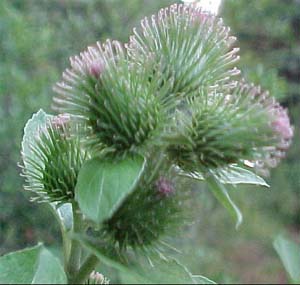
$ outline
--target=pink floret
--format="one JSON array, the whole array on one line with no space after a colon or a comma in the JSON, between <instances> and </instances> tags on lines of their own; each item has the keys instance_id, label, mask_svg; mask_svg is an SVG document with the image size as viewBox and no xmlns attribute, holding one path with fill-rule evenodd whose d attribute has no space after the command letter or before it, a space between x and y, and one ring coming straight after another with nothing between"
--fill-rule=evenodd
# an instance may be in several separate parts
<instances>
[{"instance_id":1,"label":"pink floret","mask_svg":"<svg viewBox=\"0 0 300 285\"><path fill-rule=\"evenodd\" d=\"M276 111L277 114L276 119L276 120L272 122L272 126L275 132L279 134L277 135L280 135L282 139L287 140L291 139L293 136L293 128L291 127L289 118L286 110L279 106Z\"/></svg>"},{"instance_id":2,"label":"pink floret","mask_svg":"<svg viewBox=\"0 0 300 285\"><path fill-rule=\"evenodd\" d=\"M159 193L165 196L169 196L169 195L174 193L174 188L171 182L167 179L163 177L160 177L156 183L156 186Z\"/></svg>"}]
</instances>

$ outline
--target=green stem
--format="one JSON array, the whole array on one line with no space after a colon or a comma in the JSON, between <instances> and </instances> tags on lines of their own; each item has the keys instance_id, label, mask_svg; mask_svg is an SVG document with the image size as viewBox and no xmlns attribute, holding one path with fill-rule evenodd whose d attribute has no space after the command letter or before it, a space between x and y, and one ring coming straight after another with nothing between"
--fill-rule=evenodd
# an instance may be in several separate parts
<instances>
[{"instance_id":1,"label":"green stem","mask_svg":"<svg viewBox=\"0 0 300 285\"><path fill-rule=\"evenodd\" d=\"M69 278L70 280L76 274L79 269L80 265L81 253L81 248L82 250L80 243L76 240L73 239L71 245L70 254L68 262L67 270ZM83 226L82 221L82 216L79 210L78 204L74 202L72 205L73 211L73 232L76 233L80 233L82 229Z\"/></svg>"},{"instance_id":2,"label":"green stem","mask_svg":"<svg viewBox=\"0 0 300 285\"><path fill-rule=\"evenodd\" d=\"M85 261L80 268L78 272L71 281L72 281L71 284L83 284L88 278L90 274L95 268L98 262L98 258L94 255L92 254L88 256Z\"/></svg>"},{"instance_id":3,"label":"green stem","mask_svg":"<svg viewBox=\"0 0 300 285\"><path fill-rule=\"evenodd\" d=\"M67 235L67 232L65 232L65 229L61 227L62 235L63 246L64 262L64 270L67 271L68 265L69 256L70 250L71 242Z\"/></svg>"},{"instance_id":4,"label":"green stem","mask_svg":"<svg viewBox=\"0 0 300 285\"><path fill-rule=\"evenodd\" d=\"M55 210L53 205L49 204L49 206L58 223L59 224L62 237L63 246L64 268L66 272L67 270L69 257L70 245L70 239L69 239L67 234L66 229L63 223L60 219L56 210Z\"/></svg>"}]
</instances>

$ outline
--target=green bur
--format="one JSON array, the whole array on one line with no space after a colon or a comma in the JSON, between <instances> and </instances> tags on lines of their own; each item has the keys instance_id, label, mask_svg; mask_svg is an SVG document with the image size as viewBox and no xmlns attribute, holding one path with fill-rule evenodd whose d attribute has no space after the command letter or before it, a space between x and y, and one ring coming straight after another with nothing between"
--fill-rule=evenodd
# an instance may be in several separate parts
<instances>
[{"instance_id":1,"label":"green bur","mask_svg":"<svg viewBox=\"0 0 300 285\"><path fill-rule=\"evenodd\" d=\"M184 204L188 197L188 193L182 190L176 189L176 183L171 177L170 173L165 168L168 163L163 163L159 170L154 172L154 164L149 162L135 190L129 195L115 212L111 218L105 221L96 236L100 235L102 237L98 240L106 240L108 244L113 244L122 251L131 248L135 249L140 248L148 248L157 245L158 240L167 235L172 236L178 228L186 219L184 208Z\"/></svg>"},{"instance_id":2,"label":"green bur","mask_svg":"<svg viewBox=\"0 0 300 285\"><path fill-rule=\"evenodd\" d=\"M197 98L188 100L181 110L177 112L176 123L175 127L170 129L165 139L170 143L167 148L167 152L171 160L184 170L189 171L195 171L205 173L215 169L225 167L229 165L239 163L245 160L254 161L262 158L266 152L265 147L270 146L275 142L274 134L270 124L271 117L267 110L260 101L262 94L258 92L257 88L240 82L237 87L228 94L200 91Z\"/></svg>"},{"instance_id":3,"label":"green bur","mask_svg":"<svg viewBox=\"0 0 300 285\"><path fill-rule=\"evenodd\" d=\"M23 144L23 174L26 178L26 182L25 189L33 192L38 195L32 199L46 202L71 202L74 198L74 192L78 174L82 164L86 158L87 154L81 148L79 139L71 136L71 127L70 122L66 122L62 116L55 116L47 115L40 110L28 123L25 129Z\"/></svg>"}]
</instances>

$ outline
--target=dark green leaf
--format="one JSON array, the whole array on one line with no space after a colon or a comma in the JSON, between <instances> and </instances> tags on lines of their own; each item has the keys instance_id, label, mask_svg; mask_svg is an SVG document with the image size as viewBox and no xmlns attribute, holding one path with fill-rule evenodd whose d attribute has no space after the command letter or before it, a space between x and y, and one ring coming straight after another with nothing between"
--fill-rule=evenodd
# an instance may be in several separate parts
<instances>
[{"instance_id":1,"label":"dark green leaf","mask_svg":"<svg viewBox=\"0 0 300 285\"><path fill-rule=\"evenodd\" d=\"M129 157L117 162L95 158L85 163L79 173L78 180L75 190L75 198L78 202L81 210L87 217L100 224L104 220L109 218L119 206L125 198L134 188L144 168L144 159L140 156L136 156L133 158Z\"/></svg>"}]
</instances>

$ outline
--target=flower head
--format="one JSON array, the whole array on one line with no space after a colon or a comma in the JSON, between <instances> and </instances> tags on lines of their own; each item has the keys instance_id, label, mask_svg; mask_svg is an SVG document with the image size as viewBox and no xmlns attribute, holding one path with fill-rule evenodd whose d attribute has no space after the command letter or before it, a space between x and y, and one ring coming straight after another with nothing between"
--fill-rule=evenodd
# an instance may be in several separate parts
<instances>
[{"instance_id":1,"label":"flower head","mask_svg":"<svg viewBox=\"0 0 300 285\"><path fill-rule=\"evenodd\" d=\"M104 45L99 43L95 46L89 48L78 57L71 58L71 70L67 69L63 74L63 81L56 84L54 88L58 95L54 100L54 106L57 111L71 114L87 125L88 132L83 136L90 148L98 152L105 150L119 154L137 151L142 148L157 135L165 113L160 99L166 91L158 89L161 79L159 73L149 81L153 66L146 63L142 65L130 61L124 47L118 42L107 41Z\"/></svg>"},{"instance_id":2,"label":"flower head","mask_svg":"<svg viewBox=\"0 0 300 285\"><path fill-rule=\"evenodd\" d=\"M214 92L206 94L204 92L195 100L191 100L190 105L177 114L178 116L175 127L170 129L170 135L165 138L170 142L168 149L169 156L177 165L185 170L205 172L215 168L222 168L234 163L246 162L249 165L253 162L257 168L276 166L290 143L292 132L287 115L283 108L271 98L267 92L262 92L260 88L253 85L249 85L242 81L235 88L224 94Z\"/></svg>"},{"instance_id":3,"label":"flower head","mask_svg":"<svg viewBox=\"0 0 300 285\"><path fill-rule=\"evenodd\" d=\"M169 93L172 94L184 92L186 97L194 96L200 88L214 89L219 88L227 88L233 85L232 78L240 72L233 66L239 58L237 55L239 48L232 48L235 38L229 34L230 29L224 26L222 21L214 16L203 11L195 5L174 4L169 7L160 10L158 14L154 15L150 18L144 18L141 23L140 27L134 30L134 35L130 37L128 48L130 56L136 61L143 63L148 55L152 54L160 64L160 68L168 79L174 77L174 83Z\"/></svg>"}]
</instances>

